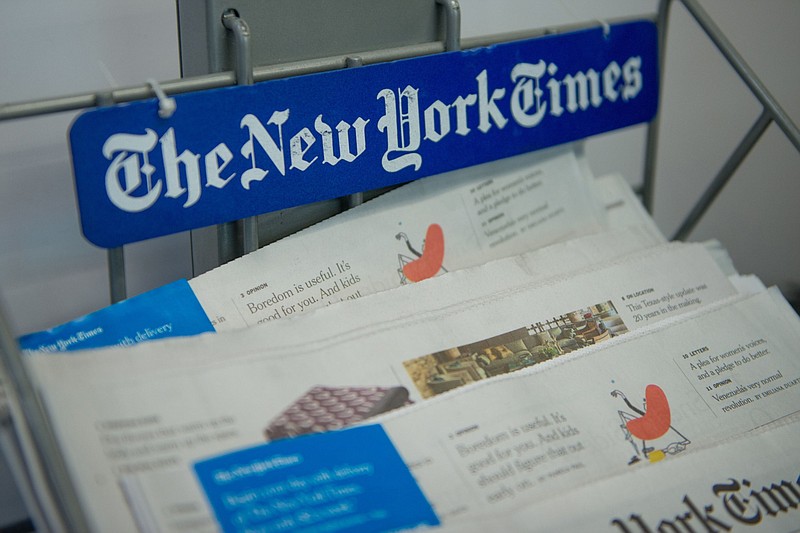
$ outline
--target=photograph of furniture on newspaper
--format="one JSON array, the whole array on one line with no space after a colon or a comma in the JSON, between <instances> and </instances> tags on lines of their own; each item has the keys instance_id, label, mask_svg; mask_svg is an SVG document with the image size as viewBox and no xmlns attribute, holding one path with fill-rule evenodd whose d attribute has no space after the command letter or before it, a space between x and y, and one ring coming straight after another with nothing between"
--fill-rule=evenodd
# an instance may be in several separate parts
<instances>
[{"instance_id":1,"label":"photograph of furniture on newspaper","mask_svg":"<svg viewBox=\"0 0 800 533\"><path fill-rule=\"evenodd\" d=\"M549 360L585 347L597 344L626 333L628 329L610 300L577 310L491 338L406 361L404 367L422 396L427 398L461 386L491 377L516 371Z\"/></svg>"}]
</instances>

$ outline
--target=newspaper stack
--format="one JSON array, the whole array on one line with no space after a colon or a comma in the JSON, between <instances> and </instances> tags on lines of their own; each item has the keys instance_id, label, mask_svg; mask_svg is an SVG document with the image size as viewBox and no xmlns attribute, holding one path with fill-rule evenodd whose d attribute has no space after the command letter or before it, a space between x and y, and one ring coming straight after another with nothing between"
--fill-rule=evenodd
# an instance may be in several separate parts
<instances>
[{"instance_id":1,"label":"newspaper stack","mask_svg":"<svg viewBox=\"0 0 800 533\"><path fill-rule=\"evenodd\" d=\"M379 531L435 528L479 532L491 527L523 531L730 531L756 526L766 531L793 531L800 517L800 473L790 450L798 435L800 320L778 291L736 271L719 243L667 243L620 176L592 177L579 150L556 150L506 160L416 182L183 284L172 302L148 294L23 340L29 364L90 529L97 531ZM44 509L42 528L62 529L56 513ZM33 482L39 500L48 501L47 486Z\"/></svg>"}]
</instances>

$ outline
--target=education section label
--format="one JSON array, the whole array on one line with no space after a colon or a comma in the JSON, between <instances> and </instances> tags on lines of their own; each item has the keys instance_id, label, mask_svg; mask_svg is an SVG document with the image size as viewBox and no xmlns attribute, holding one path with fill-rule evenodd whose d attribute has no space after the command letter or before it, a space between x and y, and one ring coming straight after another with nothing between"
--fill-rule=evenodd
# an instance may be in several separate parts
<instances>
[{"instance_id":1,"label":"education section label","mask_svg":"<svg viewBox=\"0 0 800 533\"><path fill-rule=\"evenodd\" d=\"M93 244L109 247L407 181L561 144L650 120L656 112L658 96L657 42L656 27L649 21L612 25L608 34L596 28L485 47L233 87L175 95L177 109L170 119L159 118L156 99L86 111L75 120L69 135L83 233Z\"/></svg>"}]
</instances>

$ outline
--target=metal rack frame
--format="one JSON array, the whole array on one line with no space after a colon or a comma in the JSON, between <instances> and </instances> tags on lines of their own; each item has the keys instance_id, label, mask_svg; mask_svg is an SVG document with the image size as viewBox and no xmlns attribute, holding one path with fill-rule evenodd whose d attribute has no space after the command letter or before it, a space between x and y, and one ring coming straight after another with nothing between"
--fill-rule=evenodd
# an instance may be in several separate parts
<instances>
[{"instance_id":1,"label":"metal rack frame","mask_svg":"<svg viewBox=\"0 0 800 533\"><path fill-rule=\"evenodd\" d=\"M441 6L443 28L437 40L362 51L356 54L345 53L294 60L268 65L253 59L250 40L251 32L246 20L228 8L220 12L225 30L215 29L217 39L234 43L234 65L227 70L231 52L226 52L215 60L220 71L187 78L106 91L0 105L0 121L37 116L151 98L160 92L170 95L269 80L437 53L449 50L466 49L507 41L556 33L602 24L597 21L587 24L469 39L460 39L460 10L457 0L431 0ZM48 479L65 522L71 531L87 531L88 524L32 381L26 371L22 356L4 314L0 307L0 369L8 379L5 385L25 416L25 421L14 421L32 437L39 460L46 468ZM695 204L673 237L680 240L688 236L769 126L774 122L800 152L800 131L697 0L677 0L683 5L719 50L762 106L760 115ZM653 208L659 114L648 125L641 197L648 212ZM125 266L123 248L108 250L108 262L111 298L114 302L125 298ZM673 0L660 0L654 19L659 31L659 70L663 73L669 14ZM244 251L253 251L258 245L258 228L255 219L244 222ZM232 227L220 228L222 254L232 254ZM345 206L359 204L363 198L361 193L346 199ZM220 8L216 0L207 0L206 5ZM265 65L253 67L253 62Z\"/></svg>"}]
</instances>

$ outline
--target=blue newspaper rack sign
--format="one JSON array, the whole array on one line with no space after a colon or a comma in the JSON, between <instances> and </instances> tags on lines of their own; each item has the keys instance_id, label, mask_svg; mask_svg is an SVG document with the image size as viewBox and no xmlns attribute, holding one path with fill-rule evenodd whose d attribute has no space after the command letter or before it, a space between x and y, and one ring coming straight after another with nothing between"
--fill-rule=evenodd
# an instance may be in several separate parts
<instances>
[{"instance_id":1,"label":"blue newspaper rack sign","mask_svg":"<svg viewBox=\"0 0 800 533\"><path fill-rule=\"evenodd\" d=\"M656 26L648 20L612 25L608 32L595 28L478 48L259 83L176 95L177 111L169 118L159 118L156 99L90 110L78 116L69 134L82 228L87 240L106 248L404 182L560 144L647 121L655 115L658 103L658 62Z\"/></svg>"}]
</instances>

